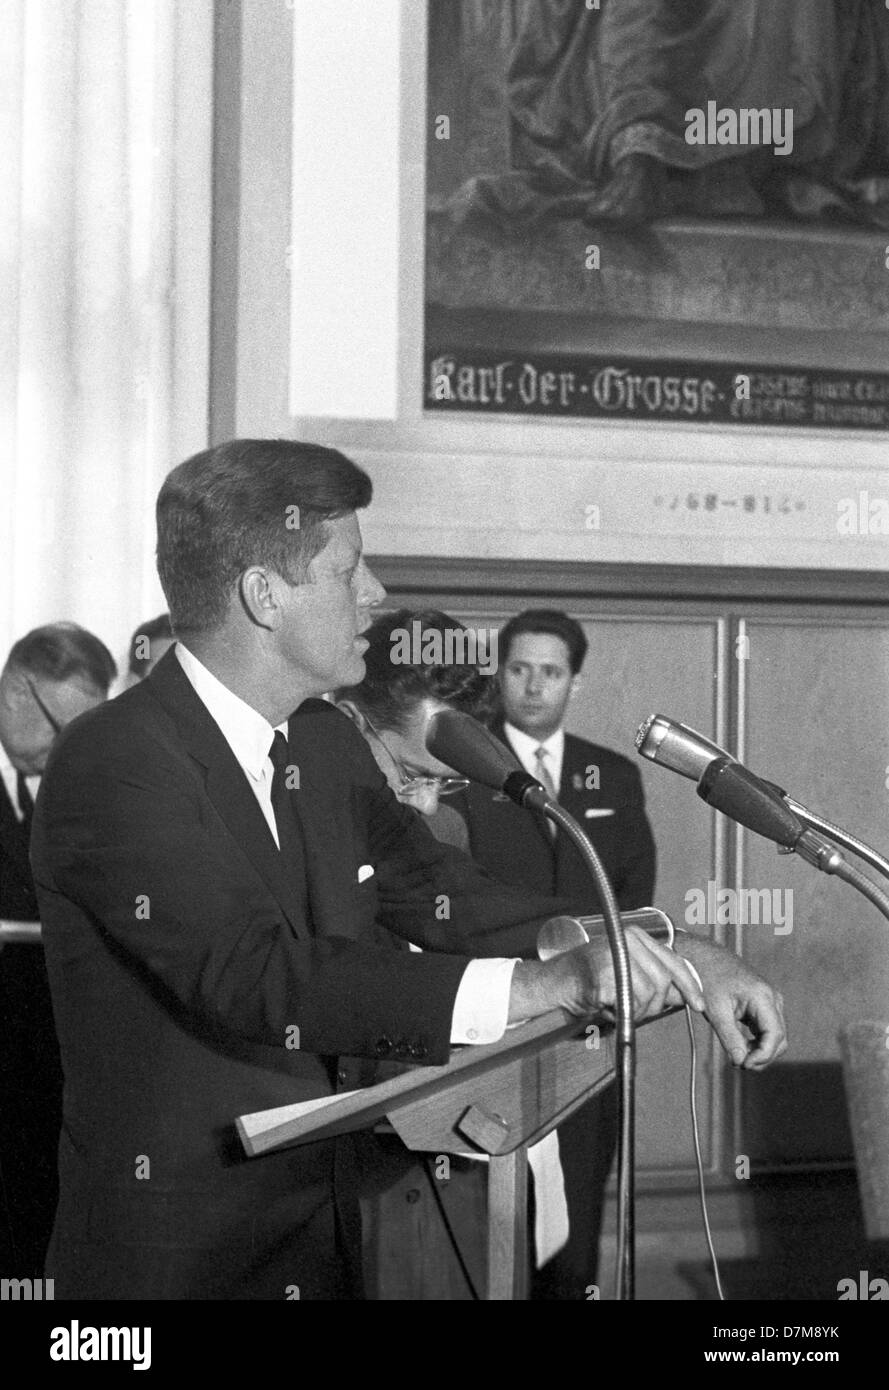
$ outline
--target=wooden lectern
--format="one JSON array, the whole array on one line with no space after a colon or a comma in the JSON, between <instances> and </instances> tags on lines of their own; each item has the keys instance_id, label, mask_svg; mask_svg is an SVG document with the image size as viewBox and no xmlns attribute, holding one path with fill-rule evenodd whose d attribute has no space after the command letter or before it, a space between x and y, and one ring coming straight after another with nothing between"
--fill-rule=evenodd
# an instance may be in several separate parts
<instances>
[{"instance_id":1,"label":"wooden lectern","mask_svg":"<svg viewBox=\"0 0 889 1390\"><path fill-rule=\"evenodd\" d=\"M558 1010L512 1028L495 1044L454 1049L448 1066L420 1067L378 1085L309 1105L288 1106L238 1117L237 1125L246 1153L255 1157L277 1149L328 1138L388 1121L409 1150L437 1155L474 1153L488 1156L488 1300L524 1299L527 1295L527 1151L609 1081L615 1065L611 1033Z\"/></svg>"}]
</instances>

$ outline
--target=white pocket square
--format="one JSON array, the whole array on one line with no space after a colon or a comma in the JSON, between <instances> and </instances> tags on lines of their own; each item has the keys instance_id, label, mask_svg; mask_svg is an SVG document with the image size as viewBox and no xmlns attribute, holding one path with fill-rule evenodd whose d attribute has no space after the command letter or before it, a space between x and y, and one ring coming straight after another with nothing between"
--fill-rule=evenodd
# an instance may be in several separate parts
<instances>
[{"instance_id":1,"label":"white pocket square","mask_svg":"<svg viewBox=\"0 0 889 1390\"><path fill-rule=\"evenodd\" d=\"M614 808L589 808L584 811L585 818L600 818L615 815Z\"/></svg>"},{"instance_id":2,"label":"white pocket square","mask_svg":"<svg viewBox=\"0 0 889 1390\"><path fill-rule=\"evenodd\" d=\"M373 876L374 872L373 866L369 864L365 864L358 867L357 881L360 884Z\"/></svg>"}]
</instances>

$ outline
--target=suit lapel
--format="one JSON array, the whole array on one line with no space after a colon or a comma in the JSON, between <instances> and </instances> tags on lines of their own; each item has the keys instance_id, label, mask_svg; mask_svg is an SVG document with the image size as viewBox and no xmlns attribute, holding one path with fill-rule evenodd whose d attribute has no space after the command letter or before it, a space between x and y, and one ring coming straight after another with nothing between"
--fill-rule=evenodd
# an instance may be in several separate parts
<instances>
[{"instance_id":1,"label":"suit lapel","mask_svg":"<svg viewBox=\"0 0 889 1390\"><path fill-rule=\"evenodd\" d=\"M304 909L304 900L286 866L248 782L221 733L224 752L207 764L206 793L234 837L259 872L282 909L297 936L309 935ZM193 747L190 752L201 761Z\"/></svg>"},{"instance_id":2,"label":"suit lapel","mask_svg":"<svg viewBox=\"0 0 889 1390\"><path fill-rule=\"evenodd\" d=\"M560 790L560 798L566 811L574 817L601 857L603 840L606 834L601 819L586 816L591 800L595 803L602 796L584 788L588 755L582 743L573 736L566 734ZM576 862L575 853L567 837L562 836L557 847L557 878L563 868ZM580 777L580 787L575 787L574 777Z\"/></svg>"},{"instance_id":3,"label":"suit lapel","mask_svg":"<svg viewBox=\"0 0 889 1390\"><path fill-rule=\"evenodd\" d=\"M281 856L253 792L225 737L192 687L172 648L146 679L145 685L164 707L177 726L189 755L204 769L206 794L237 843L262 877L298 937L308 936L310 932L302 900L290 875L285 872ZM306 851L308 873L308 845Z\"/></svg>"},{"instance_id":4,"label":"suit lapel","mask_svg":"<svg viewBox=\"0 0 889 1390\"><path fill-rule=\"evenodd\" d=\"M589 829L577 816L576 795L573 788L572 777L577 769L573 753L571 736L566 733L563 754L559 790L559 800L565 811L577 820L585 834ZM567 835L560 833L557 837L554 847L554 856L556 867L556 884L558 884L560 871L566 860L575 856L577 852Z\"/></svg>"},{"instance_id":5,"label":"suit lapel","mask_svg":"<svg viewBox=\"0 0 889 1390\"><path fill-rule=\"evenodd\" d=\"M358 867L349 862L353 838L350 804L336 798L336 783L326 759L322 722L330 715L297 714L290 718L288 728L290 757L300 771L300 789L291 793L292 804L301 829L305 851L309 903L315 935L322 936L355 934L356 919L351 872Z\"/></svg>"}]
</instances>

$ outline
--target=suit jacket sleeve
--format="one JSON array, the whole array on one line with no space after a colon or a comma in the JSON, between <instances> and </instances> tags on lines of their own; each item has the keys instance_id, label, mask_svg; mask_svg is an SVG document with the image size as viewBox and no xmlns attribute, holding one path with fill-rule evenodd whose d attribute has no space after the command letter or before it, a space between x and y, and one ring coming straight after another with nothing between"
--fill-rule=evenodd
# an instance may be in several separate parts
<instances>
[{"instance_id":1,"label":"suit jacket sleeve","mask_svg":"<svg viewBox=\"0 0 889 1390\"><path fill-rule=\"evenodd\" d=\"M365 767L366 780L362 790L366 801L362 817L370 829L370 856L376 867L380 922L394 934L431 952L457 952L469 957L536 956L536 935L544 919L569 910L569 900L531 892L508 885L481 868L467 853L436 840L421 816L396 800L375 764Z\"/></svg>"},{"instance_id":2,"label":"suit jacket sleeve","mask_svg":"<svg viewBox=\"0 0 889 1390\"><path fill-rule=\"evenodd\" d=\"M45 776L34 822L32 857L48 948L57 932L85 931L97 937L184 1026L199 1028L223 1041L227 1036L282 1047L297 1025L301 1050L326 1055L374 1056L381 1033L422 1037L430 1063L448 1059L452 1006L467 960L453 950L493 955L533 943L534 927L526 925L534 910L521 894L504 901L458 852L443 850L381 783L356 789L354 776L331 789L334 796L355 793L382 884L381 916L396 932L433 949L422 956L378 944L371 935L297 939L264 882L224 826L180 748L156 730L118 718L112 703L73 723L57 741ZM440 894L450 895L458 931L435 913Z\"/></svg>"}]
</instances>

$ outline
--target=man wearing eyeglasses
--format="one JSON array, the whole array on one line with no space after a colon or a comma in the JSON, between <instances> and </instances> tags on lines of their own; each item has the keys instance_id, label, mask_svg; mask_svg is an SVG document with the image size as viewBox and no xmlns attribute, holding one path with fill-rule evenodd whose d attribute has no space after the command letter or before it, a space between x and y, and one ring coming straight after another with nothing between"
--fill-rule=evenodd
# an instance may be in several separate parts
<instances>
[{"instance_id":1,"label":"man wearing eyeglasses","mask_svg":"<svg viewBox=\"0 0 889 1390\"><path fill-rule=\"evenodd\" d=\"M61 1110L61 1074L42 946L38 943L0 943L0 1258L3 1277L40 1277L54 1212L57 1191L56 1154ZM28 857L32 815L41 775L56 735L73 718L105 700L117 670L111 654L100 640L76 624L59 623L35 629L14 644L0 676L0 918L8 922L37 922L38 908Z\"/></svg>"}]
</instances>

